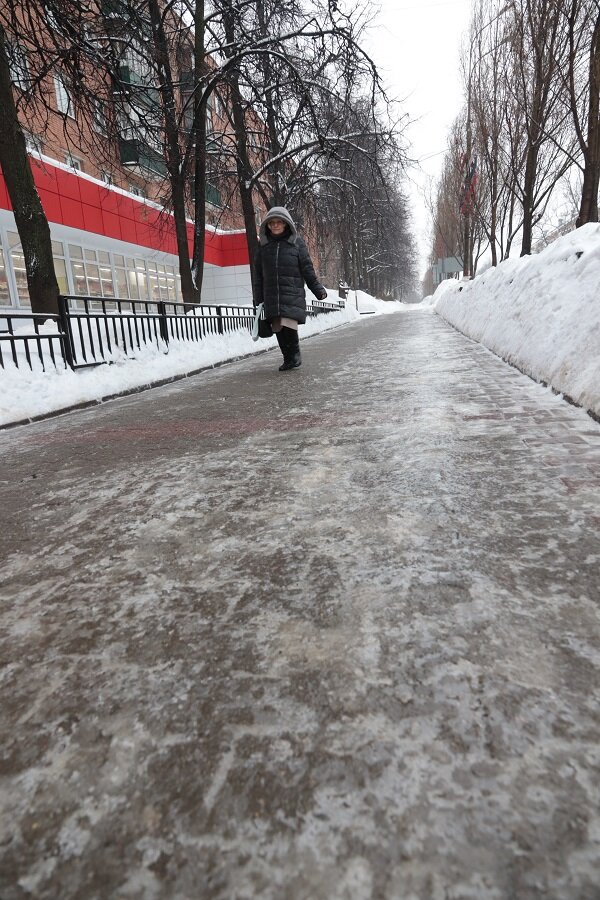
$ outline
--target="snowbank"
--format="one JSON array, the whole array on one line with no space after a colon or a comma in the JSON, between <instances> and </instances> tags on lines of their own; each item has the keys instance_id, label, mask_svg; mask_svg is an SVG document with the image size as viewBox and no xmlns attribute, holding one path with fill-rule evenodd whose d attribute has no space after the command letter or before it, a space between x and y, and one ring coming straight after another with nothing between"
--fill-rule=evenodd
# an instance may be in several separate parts
<instances>
[{"instance_id":1,"label":"snowbank","mask_svg":"<svg viewBox=\"0 0 600 900\"><path fill-rule=\"evenodd\" d=\"M433 302L435 312L467 336L481 343L537 381L546 383L587 410L600 416L600 225L594 222L558 239L537 255L506 261L468 282L449 280L442 283L432 298L427 298L423 305Z\"/></svg>"}]
</instances>

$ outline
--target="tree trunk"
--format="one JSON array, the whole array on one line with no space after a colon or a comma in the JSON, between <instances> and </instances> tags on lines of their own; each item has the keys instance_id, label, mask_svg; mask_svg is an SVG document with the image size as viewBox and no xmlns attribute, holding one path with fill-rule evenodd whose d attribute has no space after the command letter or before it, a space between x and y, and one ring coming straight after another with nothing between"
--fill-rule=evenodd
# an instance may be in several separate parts
<instances>
[{"instance_id":1,"label":"tree trunk","mask_svg":"<svg viewBox=\"0 0 600 900\"><path fill-rule=\"evenodd\" d=\"M196 0L194 27L195 31L194 64L194 111L193 124L194 146L194 196L193 200L194 212L194 233L192 263L192 272L198 299L201 300L205 255L206 225L206 134L207 126L206 119L207 99L202 88L205 71L205 29L204 0Z\"/></svg>"},{"instance_id":2,"label":"tree trunk","mask_svg":"<svg viewBox=\"0 0 600 900\"><path fill-rule=\"evenodd\" d=\"M265 121L269 138L270 155L276 158L281 151L281 146L275 112L274 90L273 86L276 80L274 76L273 68L269 54L265 54L262 58L261 62L263 73L263 82L265 86L264 97L264 103L266 112ZM271 198L272 205L285 207L287 200L281 163L278 162L270 168L270 181L273 186ZM256 10L260 28L260 35L264 40L269 37L268 27L265 18L264 3L260 0L256 4Z\"/></svg>"},{"instance_id":3,"label":"tree trunk","mask_svg":"<svg viewBox=\"0 0 600 900\"><path fill-rule=\"evenodd\" d=\"M253 291L255 280L254 265L259 246L259 242L257 233L251 180L252 174L252 168L250 164L246 125L244 110L244 103L239 84L239 77L237 68L232 68L229 73L230 100L236 147L236 168L248 248L251 279ZM235 31L233 17L233 12L229 9L228 15L224 17L226 41L230 47L235 47Z\"/></svg>"},{"instance_id":4,"label":"tree trunk","mask_svg":"<svg viewBox=\"0 0 600 900\"><path fill-rule=\"evenodd\" d=\"M467 278L471 277L470 254L471 240L470 217L470 212L468 211L464 214L463 237L463 278Z\"/></svg>"},{"instance_id":5,"label":"tree trunk","mask_svg":"<svg viewBox=\"0 0 600 900\"><path fill-rule=\"evenodd\" d=\"M527 152L523 191L523 221L522 232L521 257L531 254L533 231L533 213L534 195L537 166L537 160L538 152L537 145L532 143L529 147Z\"/></svg>"},{"instance_id":6,"label":"tree trunk","mask_svg":"<svg viewBox=\"0 0 600 900\"><path fill-rule=\"evenodd\" d=\"M590 222L598 222L599 218L598 201L598 195L600 180L600 13L595 24L591 45L589 73L589 95L587 149L584 155L585 160L581 202L577 223L577 227Z\"/></svg>"},{"instance_id":7,"label":"tree trunk","mask_svg":"<svg viewBox=\"0 0 600 900\"><path fill-rule=\"evenodd\" d=\"M179 142L180 138L177 122L174 90L172 72L170 63L168 43L164 28L162 13L157 0L153 0L149 5L159 73L159 84L165 124L166 152L166 159L171 191L182 295L185 304L194 305L199 304L199 296L193 281L188 240L182 155Z\"/></svg>"},{"instance_id":8,"label":"tree trunk","mask_svg":"<svg viewBox=\"0 0 600 900\"><path fill-rule=\"evenodd\" d=\"M58 314L58 302L59 288L55 273L49 225L36 189L26 147L25 139L18 117L13 95L4 29L0 26L0 108L4 113L3 126L0 130L0 162L12 206L25 260L26 274L32 312L44 314Z\"/></svg>"},{"instance_id":9,"label":"tree trunk","mask_svg":"<svg viewBox=\"0 0 600 900\"><path fill-rule=\"evenodd\" d=\"M493 267L497 267L498 261L497 233L498 227L498 175L495 163L493 165L491 183L491 196L492 200L490 214L490 237L491 263Z\"/></svg>"},{"instance_id":10,"label":"tree trunk","mask_svg":"<svg viewBox=\"0 0 600 900\"><path fill-rule=\"evenodd\" d=\"M243 101L239 87L237 72L232 71L230 76L231 98L231 106L236 144L236 164L240 195L247 240L252 284L254 287L254 265L259 246L253 200L253 193L251 183L251 169L248 152Z\"/></svg>"},{"instance_id":11,"label":"tree trunk","mask_svg":"<svg viewBox=\"0 0 600 900\"><path fill-rule=\"evenodd\" d=\"M192 274L188 238L184 183L180 170L171 169L170 174L173 207L181 284L182 297L185 305L193 308L200 303L200 289Z\"/></svg>"},{"instance_id":12,"label":"tree trunk","mask_svg":"<svg viewBox=\"0 0 600 900\"><path fill-rule=\"evenodd\" d=\"M589 222L599 222L598 196L600 185L600 161L592 162L588 161L585 166L580 209L576 224L576 228Z\"/></svg>"}]
</instances>

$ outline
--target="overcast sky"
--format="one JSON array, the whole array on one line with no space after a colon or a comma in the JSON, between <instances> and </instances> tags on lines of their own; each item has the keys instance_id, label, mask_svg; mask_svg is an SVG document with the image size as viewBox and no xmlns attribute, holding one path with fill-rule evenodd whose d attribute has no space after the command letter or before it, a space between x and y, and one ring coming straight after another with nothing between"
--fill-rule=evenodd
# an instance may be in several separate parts
<instances>
[{"instance_id":1,"label":"overcast sky","mask_svg":"<svg viewBox=\"0 0 600 900\"><path fill-rule=\"evenodd\" d=\"M424 194L430 181L438 175L446 146L448 131L463 103L459 66L460 47L468 31L473 0L379 0L380 12L369 32L369 49L383 76L391 96L403 100L402 107L414 121L408 133L412 143L411 155L419 160L423 171L413 171L410 197L418 240L420 277L424 274L427 256L430 250L429 219L425 209Z\"/></svg>"}]
</instances>

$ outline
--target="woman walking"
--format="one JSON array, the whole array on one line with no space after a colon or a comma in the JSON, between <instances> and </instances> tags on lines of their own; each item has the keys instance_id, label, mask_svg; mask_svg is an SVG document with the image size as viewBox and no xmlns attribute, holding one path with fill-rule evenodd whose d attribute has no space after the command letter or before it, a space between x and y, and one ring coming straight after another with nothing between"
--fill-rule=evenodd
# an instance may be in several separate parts
<instances>
[{"instance_id":1,"label":"woman walking","mask_svg":"<svg viewBox=\"0 0 600 900\"><path fill-rule=\"evenodd\" d=\"M305 283L318 300L327 299L327 292L318 280L306 244L298 234L290 213L283 207L273 207L266 215L259 228L259 248L255 262L254 304L264 303L265 316L277 338L283 357L283 363L279 368L280 372L300 367L301 361L298 333L298 324L304 324L306 317Z\"/></svg>"}]
</instances>

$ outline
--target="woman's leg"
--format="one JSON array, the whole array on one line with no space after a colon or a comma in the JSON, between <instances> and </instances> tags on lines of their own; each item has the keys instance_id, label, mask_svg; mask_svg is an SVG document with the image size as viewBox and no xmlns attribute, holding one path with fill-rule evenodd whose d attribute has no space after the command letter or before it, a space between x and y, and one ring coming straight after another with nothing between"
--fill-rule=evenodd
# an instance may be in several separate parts
<instances>
[{"instance_id":1,"label":"woman's leg","mask_svg":"<svg viewBox=\"0 0 600 900\"><path fill-rule=\"evenodd\" d=\"M284 371L301 366L301 358L297 328L295 329L284 326L277 337L284 356L284 362L279 371Z\"/></svg>"},{"instance_id":2,"label":"woman's leg","mask_svg":"<svg viewBox=\"0 0 600 900\"><path fill-rule=\"evenodd\" d=\"M286 355L287 350L286 337L282 329L274 333L285 361Z\"/></svg>"},{"instance_id":3,"label":"woman's leg","mask_svg":"<svg viewBox=\"0 0 600 900\"><path fill-rule=\"evenodd\" d=\"M289 353L287 337L287 329L283 327L281 316L270 320L271 329L275 335L284 359L283 365L279 369L284 370L289 367L286 364L288 359Z\"/></svg>"}]
</instances>

